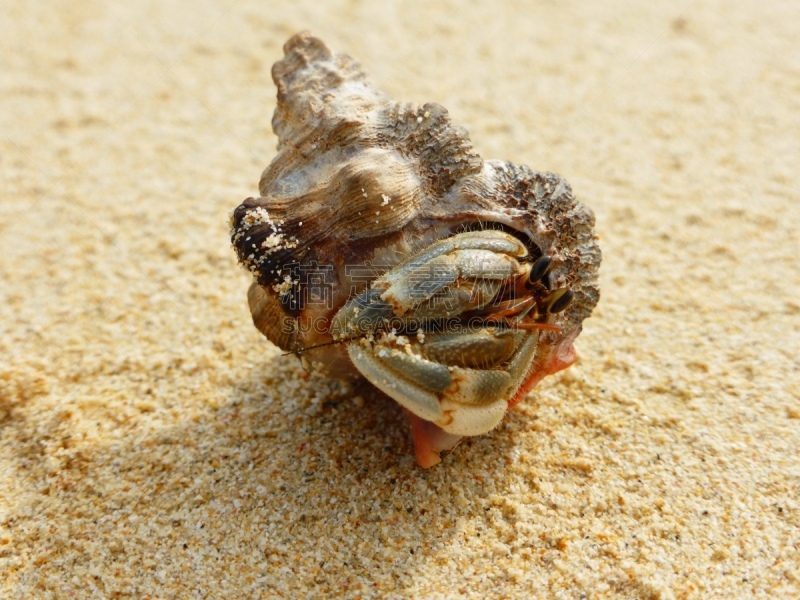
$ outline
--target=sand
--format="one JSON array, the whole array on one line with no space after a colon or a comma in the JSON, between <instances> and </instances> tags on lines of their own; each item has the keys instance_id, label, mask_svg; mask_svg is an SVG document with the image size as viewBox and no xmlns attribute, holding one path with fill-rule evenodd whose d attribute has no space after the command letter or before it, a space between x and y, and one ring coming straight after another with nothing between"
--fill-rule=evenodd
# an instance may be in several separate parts
<instances>
[{"instance_id":1,"label":"sand","mask_svg":"<svg viewBox=\"0 0 800 600\"><path fill-rule=\"evenodd\" d=\"M420 598L733 598L800 597L800 240L800 4L791 1L647 3L619 0L596 3L333 2L137 2L75 0L68 3L5 2L0 7L0 594L4 598ZM304 28L360 60L377 85L400 100L442 103L469 131L480 154L560 173L595 211L602 250L601 302L577 343L579 363L545 382L492 433L463 442L440 466L424 471L416 467L405 423L396 404L369 391L305 375L294 357L284 357L253 328L245 302L249 275L237 265L228 237L227 213L256 189L260 173L275 153L270 121L276 94L268 73L288 36Z\"/></svg>"}]
</instances>

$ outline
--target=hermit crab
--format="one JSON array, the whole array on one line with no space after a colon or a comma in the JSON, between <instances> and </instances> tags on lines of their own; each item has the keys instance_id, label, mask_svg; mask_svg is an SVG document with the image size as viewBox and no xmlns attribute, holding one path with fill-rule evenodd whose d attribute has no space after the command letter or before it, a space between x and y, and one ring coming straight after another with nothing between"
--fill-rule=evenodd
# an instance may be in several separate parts
<instances>
[{"instance_id":1,"label":"hermit crab","mask_svg":"<svg viewBox=\"0 0 800 600\"><path fill-rule=\"evenodd\" d=\"M568 184L559 176L500 161L484 160L473 150L466 130L452 123L442 105L399 103L373 88L355 60L346 55L332 53L322 41L303 32L284 44L285 57L274 65L272 74L279 96L271 126L278 137L278 154L260 177L260 197L246 199L231 214L231 238L240 262L254 274L248 297L254 324L273 344L298 356L307 369L340 378L362 377L399 403L408 415L418 464L430 467L463 436L484 435L543 378L575 362L573 343L600 296L596 280L601 255L593 232L594 214L575 199Z\"/></svg>"}]
</instances>

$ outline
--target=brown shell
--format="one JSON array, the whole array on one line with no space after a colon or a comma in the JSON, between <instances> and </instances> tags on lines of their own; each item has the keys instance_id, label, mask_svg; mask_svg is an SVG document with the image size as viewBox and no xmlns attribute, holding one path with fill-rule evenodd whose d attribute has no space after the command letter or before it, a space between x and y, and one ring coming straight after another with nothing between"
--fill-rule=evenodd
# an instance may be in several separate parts
<instances>
[{"instance_id":1,"label":"brown shell","mask_svg":"<svg viewBox=\"0 0 800 600\"><path fill-rule=\"evenodd\" d=\"M274 65L272 75L278 90L278 104L271 124L279 139L277 155L261 176L258 198L249 198L233 211L231 238L240 260L256 277L249 301L256 326L273 342L288 352L331 341L326 332L289 331L285 325L305 316L330 318L352 294L365 288L363 278L352 278L347 265L372 265L385 270L419 249L454 232L485 227L501 227L525 240L534 257L546 254L554 257L548 283L550 288L570 287L576 298L565 312L553 317L566 331L561 340L572 342L599 299L597 275L601 255L593 233L594 213L574 198L570 186L559 176L500 161L483 161L473 148L465 129L450 122L447 110L438 104L398 103L372 87L357 62L345 54L333 54L322 41L305 32L292 37L284 47L285 57ZM297 299L303 283L292 275L292 264L333 266L326 273L332 296L327 306L304 307ZM550 354L540 347L538 361ZM284 316L280 329L274 324Z\"/></svg>"}]
</instances>

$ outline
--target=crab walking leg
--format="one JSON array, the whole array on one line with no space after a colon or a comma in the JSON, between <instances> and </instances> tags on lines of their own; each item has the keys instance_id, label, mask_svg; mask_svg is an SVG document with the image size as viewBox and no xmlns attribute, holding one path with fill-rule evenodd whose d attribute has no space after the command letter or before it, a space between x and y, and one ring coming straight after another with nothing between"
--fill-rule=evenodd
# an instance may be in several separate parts
<instances>
[{"instance_id":1,"label":"crab walking leg","mask_svg":"<svg viewBox=\"0 0 800 600\"><path fill-rule=\"evenodd\" d=\"M409 410L404 408L410 427L416 459L420 467L427 469L441 462L440 453L454 448L462 438L462 436L448 434L435 424L420 418Z\"/></svg>"},{"instance_id":2,"label":"crab walking leg","mask_svg":"<svg viewBox=\"0 0 800 600\"><path fill-rule=\"evenodd\" d=\"M536 333L530 335L520 332L484 329L477 332L462 334L443 334L421 347L429 358L436 358L466 367L484 366L488 367L504 361L513 350L508 344L512 335L517 342L521 336L528 337L527 344L523 344L518 356L511 364L515 378L525 371L525 360L531 359L536 350ZM441 463L440 453L453 449L463 436L449 433L436 424L421 418L408 409L404 408L410 427L417 462L424 470ZM498 411L500 420L508 407L507 402L499 402ZM461 411L470 409L462 406Z\"/></svg>"},{"instance_id":3,"label":"crab walking leg","mask_svg":"<svg viewBox=\"0 0 800 600\"><path fill-rule=\"evenodd\" d=\"M480 308L493 301L503 282L512 278L520 273L520 265L514 257L485 250L457 250L450 254L435 258L423 263L415 263L413 271L401 277L395 276L394 271L390 271L391 276L374 284L377 290L388 282L388 287L381 293L381 299L392 305L397 316L417 315L421 310L430 316L449 317L458 316L469 310Z\"/></svg>"},{"instance_id":4,"label":"crab walking leg","mask_svg":"<svg viewBox=\"0 0 800 600\"><path fill-rule=\"evenodd\" d=\"M366 379L409 411L421 418L436 424L448 433L456 435L478 435L488 432L499 423L506 411L510 381L509 373L499 370L482 370L453 367L449 369L439 364L400 353L381 357L382 349L377 354L357 341L349 345L348 350L351 360Z\"/></svg>"},{"instance_id":5,"label":"crab walking leg","mask_svg":"<svg viewBox=\"0 0 800 600\"><path fill-rule=\"evenodd\" d=\"M380 290L370 289L348 301L336 314L331 323L330 331L334 340L342 340L378 330L386 322L393 316L392 306L380 300Z\"/></svg>"},{"instance_id":6,"label":"crab walking leg","mask_svg":"<svg viewBox=\"0 0 800 600\"><path fill-rule=\"evenodd\" d=\"M531 334L491 329L458 335L448 334L434 338L435 355L440 356L440 361L429 360L417 354L425 346L413 345L411 353L392 347L385 342L369 342L365 340L351 343L348 350L352 362L368 380L408 410L423 419L434 423L448 433L458 435L478 435L488 432L498 424L507 410L508 399L525 373L518 370L516 358L511 360L510 371L505 368L488 368L505 361L510 355L508 342L521 338L532 338ZM522 343L523 361L530 356L529 344ZM480 358L483 368L471 368L479 363L478 352L484 353ZM492 340L501 343L486 343Z\"/></svg>"},{"instance_id":7,"label":"crab walking leg","mask_svg":"<svg viewBox=\"0 0 800 600\"><path fill-rule=\"evenodd\" d=\"M538 359L531 366L525 376L522 384L514 394L509 402L509 409L512 408L522 400L544 377L558 372L572 365L577 360L577 355L573 343L577 333L572 336L562 341L558 347L556 352L550 355L549 358Z\"/></svg>"},{"instance_id":8,"label":"crab walking leg","mask_svg":"<svg viewBox=\"0 0 800 600\"><path fill-rule=\"evenodd\" d=\"M523 257L527 255L527 250L521 242L505 232L493 230L461 233L434 243L425 250L413 256L395 267L388 273L382 277L387 279L391 283L406 278L414 273L418 266L429 262L440 256L451 254L457 250L484 250L516 257Z\"/></svg>"},{"instance_id":9,"label":"crab walking leg","mask_svg":"<svg viewBox=\"0 0 800 600\"><path fill-rule=\"evenodd\" d=\"M348 344L348 353L353 363L367 380L408 410L426 421L436 422L445 417L436 394L423 388L400 375L377 358L370 348L366 347L359 342Z\"/></svg>"},{"instance_id":10,"label":"crab walking leg","mask_svg":"<svg viewBox=\"0 0 800 600\"><path fill-rule=\"evenodd\" d=\"M373 288L382 290L381 299L392 305L396 316L416 315L421 310L428 316L448 317L457 316L469 310L481 308L493 301L502 283L527 272L516 259L526 255L527 251L523 244L507 233L496 231L485 231L481 237L474 235L475 232L462 233L436 243L430 248L395 267L374 282Z\"/></svg>"},{"instance_id":11,"label":"crab walking leg","mask_svg":"<svg viewBox=\"0 0 800 600\"><path fill-rule=\"evenodd\" d=\"M450 366L483 369L487 369L499 366L506 361L513 355L525 336L525 332L488 326L480 328L475 331L459 332L452 332L426 336L425 343L418 346L419 354L429 360Z\"/></svg>"},{"instance_id":12,"label":"crab walking leg","mask_svg":"<svg viewBox=\"0 0 800 600\"><path fill-rule=\"evenodd\" d=\"M520 398L524 396L532 387L522 390L525 384L526 380L530 379L535 368L535 360L539 343L539 331L532 331L524 342L519 347L517 352L507 367L509 374L516 383L516 388L511 391L509 402L507 408L510 409L518 403Z\"/></svg>"},{"instance_id":13,"label":"crab walking leg","mask_svg":"<svg viewBox=\"0 0 800 600\"><path fill-rule=\"evenodd\" d=\"M348 351L352 361L366 379L401 405L409 413L415 416L411 421L414 440L423 444L418 453L418 458L423 455L429 458L420 459L420 465L425 466L431 459L430 454L437 447L439 452L453 446L442 445L442 440L452 441L465 435L478 435L488 432L499 424L507 410L510 378L504 371L454 368L452 381L443 389L441 376L431 377L431 365L442 366L430 362L409 357L409 361L394 361L379 357L359 342L355 342L348 345ZM425 389L421 382L436 390ZM423 426L416 419L428 424ZM481 405L475 402L483 399Z\"/></svg>"},{"instance_id":14,"label":"crab walking leg","mask_svg":"<svg viewBox=\"0 0 800 600\"><path fill-rule=\"evenodd\" d=\"M526 374L530 368L536 355L539 341L539 331L532 331L527 335L525 340L520 344L517 351L509 364L508 363L507 369L511 377L516 381L522 382Z\"/></svg>"}]
</instances>

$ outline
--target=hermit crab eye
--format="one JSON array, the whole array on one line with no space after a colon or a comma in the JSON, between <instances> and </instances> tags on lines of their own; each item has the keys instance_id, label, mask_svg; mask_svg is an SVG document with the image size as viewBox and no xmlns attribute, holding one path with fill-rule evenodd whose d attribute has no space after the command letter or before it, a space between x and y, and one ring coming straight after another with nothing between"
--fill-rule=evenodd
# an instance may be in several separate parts
<instances>
[{"instance_id":1,"label":"hermit crab eye","mask_svg":"<svg viewBox=\"0 0 800 600\"><path fill-rule=\"evenodd\" d=\"M556 314L564 311L571 303L574 297L574 293L571 289L565 288L561 288L554 291L544 300L547 307L547 311L551 314Z\"/></svg>"},{"instance_id":2,"label":"hermit crab eye","mask_svg":"<svg viewBox=\"0 0 800 600\"><path fill-rule=\"evenodd\" d=\"M537 260L533 265L530 272L529 279L530 282L534 282L538 281L544 277L550 269L552 262L552 256L544 255Z\"/></svg>"}]
</instances>

